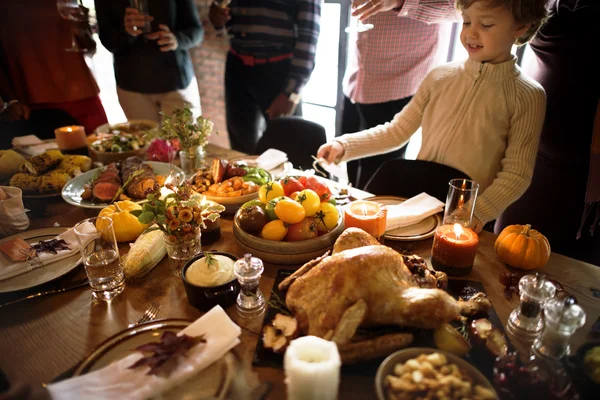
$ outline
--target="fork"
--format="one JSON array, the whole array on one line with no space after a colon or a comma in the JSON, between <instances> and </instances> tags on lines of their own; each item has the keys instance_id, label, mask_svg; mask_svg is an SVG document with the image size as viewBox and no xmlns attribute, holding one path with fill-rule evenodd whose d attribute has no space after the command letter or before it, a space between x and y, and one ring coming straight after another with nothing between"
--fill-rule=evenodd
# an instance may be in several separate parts
<instances>
[{"instance_id":1,"label":"fork","mask_svg":"<svg viewBox=\"0 0 600 400\"><path fill-rule=\"evenodd\" d=\"M150 307L147 309L139 320L129 325L128 328L131 328L138 325L152 320L155 319L156 315L157 315L160 308L160 304L156 303L151 303Z\"/></svg>"}]
</instances>

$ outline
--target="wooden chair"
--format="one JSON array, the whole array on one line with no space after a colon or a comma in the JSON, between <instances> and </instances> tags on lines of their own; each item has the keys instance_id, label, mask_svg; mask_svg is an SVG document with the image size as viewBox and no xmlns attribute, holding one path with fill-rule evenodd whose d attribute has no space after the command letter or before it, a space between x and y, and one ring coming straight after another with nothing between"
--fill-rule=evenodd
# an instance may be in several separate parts
<instances>
[{"instance_id":1,"label":"wooden chair","mask_svg":"<svg viewBox=\"0 0 600 400\"><path fill-rule=\"evenodd\" d=\"M313 161L312 156L316 155L317 151L322 144L326 143L326 132L324 127L314 122L306 120L300 117L291 116L276 118L268 121L266 130L257 143L256 153L259 154L270 148L278 149L286 153L290 162L297 168L302 169L308 169L312 168Z\"/></svg>"},{"instance_id":2,"label":"wooden chair","mask_svg":"<svg viewBox=\"0 0 600 400\"><path fill-rule=\"evenodd\" d=\"M453 178L471 179L468 175L452 167L430 161L418 160L395 159L384 162L367 183L364 190L377 195L389 195L410 198L422 192L425 192L445 203L448 191L448 182Z\"/></svg>"}]
</instances>

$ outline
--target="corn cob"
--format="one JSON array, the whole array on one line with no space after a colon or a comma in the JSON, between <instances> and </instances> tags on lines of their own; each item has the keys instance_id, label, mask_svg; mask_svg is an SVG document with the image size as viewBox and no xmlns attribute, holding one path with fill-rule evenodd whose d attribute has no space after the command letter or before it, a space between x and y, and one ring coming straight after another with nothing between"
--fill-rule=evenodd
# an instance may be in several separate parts
<instances>
[{"instance_id":1,"label":"corn cob","mask_svg":"<svg viewBox=\"0 0 600 400\"><path fill-rule=\"evenodd\" d=\"M41 193L54 192L60 192L64 186L71 178L69 174L63 171L53 170L41 176L41 182L38 189Z\"/></svg>"},{"instance_id":2,"label":"corn cob","mask_svg":"<svg viewBox=\"0 0 600 400\"><path fill-rule=\"evenodd\" d=\"M166 255L166 245L164 241L162 231L158 230L154 230L143 234L136 239L125 257L124 264L124 272L127 279L133 279L142 277L152 270Z\"/></svg>"},{"instance_id":3,"label":"corn cob","mask_svg":"<svg viewBox=\"0 0 600 400\"><path fill-rule=\"evenodd\" d=\"M78 167L81 172L86 172L90 170L92 166L92 161L89 157L81 155L65 155L62 161L58 167L58 169L63 169L73 167Z\"/></svg>"},{"instance_id":4,"label":"corn cob","mask_svg":"<svg viewBox=\"0 0 600 400\"><path fill-rule=\"evenodd\" d=\"M63 158L62 153L58 150L47 150L47 151L39 155L33 157L27 161L22 164L20 168L21 172L30 173L37 176L41 175L57 166L61 162Z\"/></svg>"},{"instance_id":5,"label":"corn cob","mask_svg":"<svg viewBox=\"0 0 600 400\"><path fill-rule=\"evenodd\" d=\"M26 160L23 156L16 152L12 150L0 150L0 180L6 180L19 171L20 165Z\"/></svg>"},{"instance_id":6,"label":"corn cob","mask_svg":"<svg viewBox=\"0 0 600 400\"><path fill-rule=\"evenodd\" d=\"M24 192L29 193L33 192L37 192L41 183L41 177L36 176L24 173L17 173L12 176L10 182L10 186L14 186L20 188Z\"/></svg>"}]
</instances>

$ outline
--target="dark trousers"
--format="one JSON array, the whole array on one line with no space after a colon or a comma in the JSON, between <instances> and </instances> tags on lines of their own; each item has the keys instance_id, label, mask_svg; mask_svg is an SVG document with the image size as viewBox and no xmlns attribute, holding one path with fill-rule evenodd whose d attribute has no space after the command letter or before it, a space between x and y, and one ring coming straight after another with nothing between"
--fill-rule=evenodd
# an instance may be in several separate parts
<instances>
[{"instance_id":1,"label":"dark trousers","mask_svg":"<svg viewBox=\"0 0 600 400\"><path fill-rule=\"evenodd\" d=\"M266 111L274 100L285 88L288 82L291 59L252 66L247 66L237 57L230 53L227 57L225 76L225 95L227 128L232 149L249 154L254 154L258 140L266 128L266 122L268 118ZM296 109L295 115L301 115L301 109L300 104Z\"/></svg>"},{"instance_id":2,"label":"dark trousers","mask_svg":"<svg viewBox=\"0 0 600 400\"><path fill-rule=\"evenodd\" d=\"M392 120L394 116L405 107L413 96L384 103L370 104L353 103L348 97L345 97L344 102L342 118L342 130L341 134L357 132L363 130L368 129ZM380 166L386 161L393 159L404 158L406 146L389 153L347 162L347 166L349 182L356 188L363 189L368 181Z\"/></svg>"}]
</instances>

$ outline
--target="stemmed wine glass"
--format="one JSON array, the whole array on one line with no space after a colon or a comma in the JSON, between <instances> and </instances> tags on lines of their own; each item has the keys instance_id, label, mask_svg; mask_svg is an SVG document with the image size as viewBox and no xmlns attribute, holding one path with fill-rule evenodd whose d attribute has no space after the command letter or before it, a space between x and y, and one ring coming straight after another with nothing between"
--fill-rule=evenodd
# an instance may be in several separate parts
<instances>
[{"instance_id":1,"label":"stemmed wine glass","mask_svg":"<svg viewBox=\"0 0 600 400\"><path fill-rule=\"evenodd\" d=\"M85 21L87 17L84 7L80 4L78 0L57 0L56 2L58 11L62 18L68 20L71 24L71 37L72 35L71 47L66 49L66 51L73 52L84 52L88 50L79 46L76 37L75 28L76 30L76 24Z\"/></svg>"},{"instance_id":2,"label":"stemmed wine glass","mask_svg":"<svg viewBox=\"0 0 600 400\"><path fill-rule=\"evenodd\" d=\"M353 20L354 18L354 22L349 25L349 26L345 28L345 32L348 33L352 33L357 32L359 33L367 31L371 29L373 29L374 25L369 23L363 23L360 19L356 17L352 17ZM365 4L369 4L369 1L368 3Z\"/></svg>"}]
</instances>

